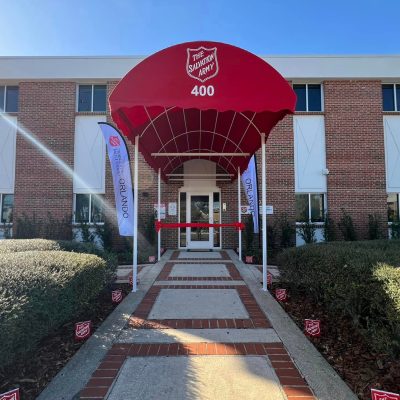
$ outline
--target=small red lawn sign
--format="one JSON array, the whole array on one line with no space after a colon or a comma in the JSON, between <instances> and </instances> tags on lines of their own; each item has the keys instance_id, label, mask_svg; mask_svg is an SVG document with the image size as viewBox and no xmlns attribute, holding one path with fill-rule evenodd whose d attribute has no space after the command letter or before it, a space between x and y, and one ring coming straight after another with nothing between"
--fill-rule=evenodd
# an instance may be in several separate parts
<instances>
[{"instance_id":1,"label":"small red lawn sign","mask_svg":"<svg viewBox=\"0 0 400 400\"><path fill-rule=\"evenodd\" d=\"M112 302L115 303L119 303L121 302L123 297L122 292L123 291L119 289L117 290L112 291Z\"/></svg>"},{"instance_id":2,"label":"small red lawn sign","mask_svg":"<svg viewBox=\"0 0 400 400\"><path fill-rule=\"evenodd\" d=\"M79 341L87 339L91 334L92 326L92 322L90 321L83 321L85 322L80 322L75 324L75 340Z\"/></svg>"},{"instance_id":3,"label":"small red lawn sign","mask_svg":"<svg viewBox=\"0 0 400 400\"><path fill-rule=\"evenodd\" d=\"M253 264L254 256L246 256L245 258L245 262L248 264Z\"/></svg>"},{"instance_id":4,"label":"small red lawn sign","mask_svg":"<svg viewBox=\"0 0 400 400\"><path fill-rule=\"evenodd\" d=\"M374 400L400 400L400 394L397 394L389 392L379 390L375 389L371 389L371 399Z\"/></svg>"},{"instance_id":5,"label":"small red lawn sign","mask_svg":"<svg viewBox=\"0 0 400 400\"><path fill-rule=\"evenodd\" d=\"M149 256L148 259L149 263L155 263L156 261L156 256Z\"/></svg>"},{"instance_id":6,"label":"small red lawn sign","mask_svg":"<svg viewBox=\"0 0 400 400\"><path fill-rule=\"evenodd\" d=\"M20 400L20 396L19 389L16 389L12 390L2 394L0 394L0 400Z\"/></svg>"},{"instance_id":7,"label":"small red lawn sign","mask_svg":"<svg viewBox=\"0 0 400 400\"><path fill-rule=\"evenodd\" d=\"M273 277L271 273L268 272L267 275L267 286L271 286L272 285L272 281Z\"/></svg>"},{"instance_id":8,"label":"small red lawn sign","mask_svg":"<svg viewBox=\"0 0 400 400\"><path fill-rule=\"evenodd\" d=\"M304 327L305 333L307 336L314 337L320 337L321 332L320 329L320 320L316 320L306 319L304 321Z\"/></svg>"},{"instance_id":9,"label":"small red lawn sign","mask_svg":"<svg viewBox=\"0 0 400 400\"><path fill-rule=\"evenodd\" d=\"M278 301L282 302L286 302L287 300L287 290L285 289L276 289L275 292L275 296Z\"/></svg>"}]
</instances>

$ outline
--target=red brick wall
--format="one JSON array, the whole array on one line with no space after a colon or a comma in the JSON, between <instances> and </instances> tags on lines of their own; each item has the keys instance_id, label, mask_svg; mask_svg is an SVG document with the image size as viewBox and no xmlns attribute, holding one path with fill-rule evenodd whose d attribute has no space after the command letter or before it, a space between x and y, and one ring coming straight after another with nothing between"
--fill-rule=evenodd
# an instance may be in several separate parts
<instances>
[{"instance_id":1,"label":"red brick wall","mask_svg":"<svg viewBox=\"0 0 400 400\"><path fill-rule=\"evenodd\" d=\"M367 232L368 214L377 214L385 226L387 222L384 139L382 114L381 81L326 81L324 85L327 167L330 172L328 176L328 210L333 219L338 221L342 214L342 207L353 218L360 239L367 238Z\"/></svg>"},{"instance_id":2,"label":"red brick wall","mask_svg":"<svg viewBox=\"0 0 400 400\"><path fill-rule=\"evenodd\" d=\"M19 87L19 103L18 122L30 131L46 146L66 163L69 167L73 168L75 119L75 106L76 84L72 82L20 82ZM39 151L19 133L17 137L16 160L15 202L15 217L21 216L23 212L30 216L34 213L39 217L45 217L49 211L55 217L59 219L72 214L73 197L72 192L72 180L57 169L53 162Z\"/></svg>"}]
</instances>

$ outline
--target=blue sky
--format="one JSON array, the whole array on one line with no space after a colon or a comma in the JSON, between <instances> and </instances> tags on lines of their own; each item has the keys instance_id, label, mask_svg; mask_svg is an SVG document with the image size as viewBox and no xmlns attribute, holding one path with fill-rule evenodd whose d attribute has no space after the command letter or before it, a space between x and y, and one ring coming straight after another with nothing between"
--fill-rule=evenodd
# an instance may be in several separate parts
<instances>
[{"instance_id":1,"label":"blue sky","mask_svg":"<svg viewBox=\"0 0 400 400\"><path fill-rule=\"evenodd\" d=\"M211 40L227 42L261 55L276 54L400 54L400 0L337 0L333 1L317 0L220 0L188 0L0 0L0 55L146 55L177 43L195 40Z\"/></svg>"}]
</instances>

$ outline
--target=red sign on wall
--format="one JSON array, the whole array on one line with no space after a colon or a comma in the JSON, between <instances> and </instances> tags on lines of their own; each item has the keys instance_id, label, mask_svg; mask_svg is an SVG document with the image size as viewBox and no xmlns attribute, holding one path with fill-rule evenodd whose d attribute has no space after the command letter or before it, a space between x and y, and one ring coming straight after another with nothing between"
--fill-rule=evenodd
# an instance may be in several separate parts
<instances>
[{"instance_id":1,"label":"red sign on wall","mask_svg":"<svg viewBox=\"0 0 400 400\"><path fill-rule=\"evenodd\" d=\"M371 389L371 399L374 400L400 400L400 394L396 394L394 393L382 391L381 390Z\"/></svg>"},{"instance_id":2,"label":"red sign on wall","mask_svg":"<svg viewBox=\"0 0 400 400\"><path fill-rule=\"evenodd\" d=\"M80 322L75 324L75 340L79 340L78 341L87 339L91 335L92 325L91 321L83 321L85 322Z\"/></svg>"},{"instance_id":3,"label":"red sign on wall","mask_svg":"<svg viewBox=\"0 0 400 400\"><path fill-rule=\"evenodd\" d=\"M119 289L117 290L112 291L112 302L115 303L119 303L121 302L123 297L122 292L123 291Z\"/></svg>"},{"instance_id":4,"label":"red sign on wall","mask_svg":"<svg viewBox=\"0 0 400 400\"><path fill-rule=\"evenodd\" d=\"M319 337L321 333L320 330L320 320L316 320L306 319L304 321L304 327L306 335L312 337Z\"/></svg>"},{"instance_id":5,"label":"red sign on wall","mask_svg":"<svg viewBox=\"0 0 400 400\"><path fill-rule=\"evenodd\" d=\"M14 390L1 394L0 395L0 400L20 400L20 398L19 389L14 389Z\"/></svg>"},{"instance_id":6,"label":"red sign on wall","mask_svg":"<svg viewBox=\"0 0 400 400\"><path fill-rule=\"evenodd\" d=\"M287 300L287 290L285 289L276 289L275 292L275 296L278 301L282 302L286 302Z\"/></svg>"}]
</instances>

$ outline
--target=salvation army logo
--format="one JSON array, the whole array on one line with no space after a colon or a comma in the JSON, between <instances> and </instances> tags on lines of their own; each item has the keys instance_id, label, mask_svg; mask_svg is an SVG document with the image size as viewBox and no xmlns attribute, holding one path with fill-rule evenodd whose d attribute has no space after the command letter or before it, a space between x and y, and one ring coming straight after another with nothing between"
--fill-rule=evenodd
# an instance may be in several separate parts
<instances>
[{"instance_id":1,"label":"salvation army logo","mask_svg":"<svg viewBox=\"0 0 400 400\"><path fill-rule=\"evenodd\" d=\"M286 302L287 300L287 290L285 289L276 289L275 291L275 295L277 300L282 302Z\"/></svg>"},{"instance_id":2,"label":"salvation army logo","mask_svg":"<svg viewBox=\"0 0 400 400\"><path fill-rule=\"evenodd\" d=\"M189 76L200 81L202 83L214 77L218 74L219 69L217 57L217 48L206 48L201 46L201 47L194 49L187 48L187 59L186 70Z\"/></svg>"},{"instance_id":3,"label":"salvation army logo","mask_svg":"<svg viewBox=\"0 0 400 400\"><path fill-rule=\"evenodd\" d=\"M320 320L316 320L306 319L305 322L305 328L306 334L313 337L317 337L320 336Z\"/></svg>"},{"instance_id":4,"label":"salvation army logo","mask_svg":"<svg viewBox=\"0 0 400 400\"><path fill-rule=\"evenodd\" d=\"M371 389L371 392L372 400L400 400L400 395L395 393L387 392L379 390L373 389Z\"/></svg>"},{"instance_id":5,"label":"salvation army logo","mask_svg":"<svg viewBox=\"0 0 400 400\"><path fill-rule=\"evenodd\" d=\"M75 338L76 340L80 340L85 339L90 336L91 330L91 321L83 321L85 322L76 323L75 328Z\"/></svg>"},{"instance_id":6,"label":"salvation army logo","mask_svg":"<svg viewBox=\"0 0 400 400\"><path fill-rule=\"evenodd\" d=\"M16 389L2 394L0 394L0 400L18 400L20 399L19 390L20 389Z\"/></svg>"},{"instance_id":7,"label":"salvation army logo","mask_svg":"<svg viewBox=\"0 0 400 400\"><path fill-rule=\"evenodd\" d=\"M112 292L112 302L115 303L120 303L122 300L123 295L122 294L122 290L115 290L113 291Z\"/></svg>"},{"instance_id":8,"label":"salvation army logo","mask_svg":"<svg viewBox=\"0 0 400 400\"><path fill-rule=\"evenodd\" d=\"M109 138L109 142L111 146L115 147L120 146L120 141L119 137L115 136L110 136Z\"/></svg>"}]
</instances>

